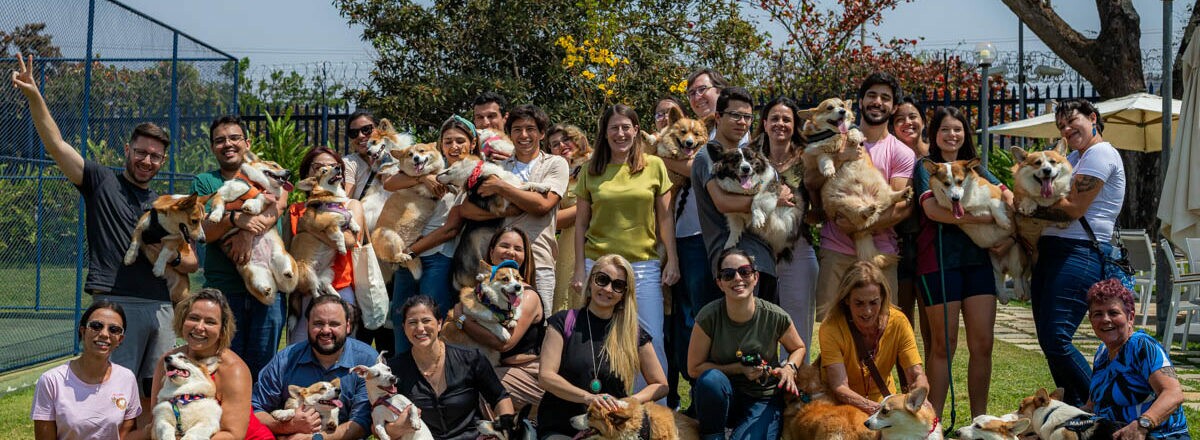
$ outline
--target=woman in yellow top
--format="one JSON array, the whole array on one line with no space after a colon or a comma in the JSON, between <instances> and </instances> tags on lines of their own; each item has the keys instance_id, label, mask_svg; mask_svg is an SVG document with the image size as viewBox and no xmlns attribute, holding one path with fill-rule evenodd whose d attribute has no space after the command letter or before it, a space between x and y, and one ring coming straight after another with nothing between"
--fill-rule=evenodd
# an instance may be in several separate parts
<instances>
[{"instance_id":1,"label":"woman in yellow top","mask_svg":"<svg viewBox=\"0 0 1200 440\"><path fill-rule=\"evenodd\" d=\"M839 285L836 307L831 309L819 329L820 360L826 382L840 401L858 408L865 413L872 414L877 411L884 396L903 391L896 388L890 373L898 363L910 388L922 387L927 389L929 385L923 369L912 328L904 314L890 302L891 292L880 269L867 262L860 261L853 264ZM881 390L859 352L871 358L888 390ZM856 347L855 332L861 335L862 347Z\"/></svg>"},{"instance_id":2,"label":"woman in yellow top","mask_svg":"<svg viewBox=\"0 0 1200 440\"><path fill-rule=\"evenodd\" d=\"M580 173L576 189L577 196L575 246L575 266L571 286L577 293L581 291L585 277L596 259L605 254L617 254L630 261L633 268L639 319L649 334L660 365L666 365L664 346L664 318L662 285L672 285L679 279L679 273L674 236L674 219L669 210L671 183L665 166L660 158L645 153L648 143L640 133L640 126L636 112L628 106L617 104L606 109L598 125L597 143L586 170ZM660 238L666 255L660 255L656 246Z\"/></svg>"}]
</instances>

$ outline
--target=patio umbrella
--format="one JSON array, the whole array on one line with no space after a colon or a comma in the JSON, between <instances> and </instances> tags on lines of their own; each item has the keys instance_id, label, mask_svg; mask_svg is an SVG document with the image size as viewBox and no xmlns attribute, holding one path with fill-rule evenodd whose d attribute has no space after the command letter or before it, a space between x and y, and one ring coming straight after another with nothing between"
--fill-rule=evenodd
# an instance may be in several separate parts
<instances>
[{"instance_id":1,"label":"patio umbrella","mask_svg":"<svg viewBox=\"0 0 1200 440\"><path fill-rule=\"evenodd\" d=\"M1173 141L1171 145L1171 154L1163 184L1157 216L1162 221L1161 228L1166 238L1177 243L1188 237L1200 237L1200 154L1196 154L1194 146L1200 141L1200 44L1189 44L1181 60L1183 75L1183 104L1179 119L1183 123L1177 123Z\"/></svg>"},{"instance_id":2,"label":"patio umbrella","mask_svg":"<svg viewBox=\"0 0 1200 440\"><path fill-rule=\"evenodd\" d=\"M1119 149L1143 152L1161 151L1161 125L1162 102L1160 97L1144 93L1136 93L1127 96L1100 102L1096 106L1104 121L1103 138ZM1057 138L1062 136L1055 124L1053 112L1035 117L989 127L990 134L1038 138ZM1182 103L1178 100L1173 100L1172 109L1172 133L1178 124L1178 117Z\"/></svg>"}]
</instances>

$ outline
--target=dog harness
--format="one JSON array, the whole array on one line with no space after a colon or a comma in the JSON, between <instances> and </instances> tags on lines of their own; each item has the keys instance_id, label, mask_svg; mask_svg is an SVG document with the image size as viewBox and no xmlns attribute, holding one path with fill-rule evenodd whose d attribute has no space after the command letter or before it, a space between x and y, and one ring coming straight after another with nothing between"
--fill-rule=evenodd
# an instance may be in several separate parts
<instances>
[{"instance_id":1,"label":"dog harness","mask_svg":"<svg viewBox=\"0 0 1200 440\"><path fill-rule=\"evenodd\" d=\"M149 208L149 222L148 227L142 232L142 241L146 244L157 244L162 242L162 239L170 235L160 221L157 212ZM185 225L181 224L179 225L184 228L180 230L184 235L187 240L187 231Z\"/></svg>"},{"instance_id":2,"label":"dog harness","mask_svg":"<svg viewBox=\"0 0 1200 440\"><path fill-rule=\"evenodd\" d=\"M225 203L226 210L240 210L245 202L256 197L267 190L260 184L252 180L243 172L239 170L238 174L234 176L234 179L238 179L243 181L249 185L250 189L235 200Z\"/></svg>"},{"instance_id":3,"label":"dog harness","mask_svg":"<svg viewBox=\"0 0 1200 440\"><path fill-rule=\"evenodd\" d=\"M468 178L466 182L467 189L472 191L476 189L479 183L481 183L479 179L482 174L482 170L484 165L484 161L480 160L474 168Z\"/></svg>"},{"instance_id":4,"label":"dog harness","mask_svg":"<svg viewBox=\"0 0 1200 440\"><path fill-rule=\"evenodd\" d=\"M398 418L401 414L402 410L393 405L389 400L390 398L394 396L389 390L382 387L376 387L381 390L385 391L385 395L382 396L371 404L373 410L376 407L382 406L393 412Z\"/></svg>"},{"instance_id":5,"label":"dog harness","mask_svg":"<svg viewBox=\"0 0 1200 440\"><path fill-rule=\"evenodd\" d=\"M349 223L352 219L352 214L345 206L342 202L310 202L308 206L319 211L332 212L342 215L347 221L341 227L342 230L349 230Z\"/></svg>"},{"instance_id":6,"label":"dog harness","mask_svg":"<svg viewBox=\"0 0 1200 440\"><path fill-rule=\"evenodd\" d=\"M1099 417L1088 414L1080 414L1055 426L1053 430L1064 429L1077 433L1083 433L1089 430L1096 424ZM1062 406L1058 406L1049 410L1043 418L1041 426L1045 426L1051 415Z\"/></svg>"},{"instance_id":7,"label":"dog harness","mask_svg":"<svg viewBox=\"0 0 1200 440\"><path fill-rule=\"evenodd\" d=\"M487 138L483 140L481 149L484 156L487 157L491 155L493 150L494 150L491 146L491 142L502 139L500 135L496 134Z\"/></svg>"},{"instance_id":8,"label":"dog harness","mask_svg":"<svg viewBox=\"0 0 1200 440\"><path fill-rule=\"evenodd\" d=\"M196 401L202 400L207 398L207 396L200 394L182 394L184 395L173 396L169 401L176 421L175 425L176 431L176 437L182 437L184 434L181 423L181 414L180 407Z\"/></svg>"}]
</instances>

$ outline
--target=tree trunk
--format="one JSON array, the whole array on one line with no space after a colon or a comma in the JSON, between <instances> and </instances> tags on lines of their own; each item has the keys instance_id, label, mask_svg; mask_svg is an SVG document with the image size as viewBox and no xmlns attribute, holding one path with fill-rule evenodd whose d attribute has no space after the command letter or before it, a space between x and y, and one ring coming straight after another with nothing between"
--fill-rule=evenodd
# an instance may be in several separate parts
<instances>
[{"instance_id":1,"label":"tree trunk","mask_svg":"<svg viewBox=\"0 0 1200 440\"><path fill-rule=\"evenodd\" d=\"M1174 86L1172 91L1174 99L1182 99L1182 94L1183 90L1182 83L1182 57L1187 46L1190 41L1196 26L1200 21L1200 8L1196 8L1197 4L1193 3L1191 7L1190 17L1185 27L1181 43L1174 58L1172 73L1173 82Z\"/></svg>"}]
</instances>

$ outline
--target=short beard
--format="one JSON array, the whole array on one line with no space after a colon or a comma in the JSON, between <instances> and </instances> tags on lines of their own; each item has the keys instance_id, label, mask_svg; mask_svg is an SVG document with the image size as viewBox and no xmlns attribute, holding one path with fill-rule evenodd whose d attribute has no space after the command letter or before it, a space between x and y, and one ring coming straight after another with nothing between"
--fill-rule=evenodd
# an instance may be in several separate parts
<instances>
[{"instance_id":1,"label":"short beard","mask_svg":"<svg viewBox=\"0 0 1200 440\"><path fill-rule=\"evenodd\" d=\"M148 185L153 178L153 174L150 179L144 180L138 180L134 171L135 166L133 160L127 159L125 163L125 174L127 179L136 184L142 186ZM155 176L157 173L155 171Z\"/></svg>"},{"instance_id":2,"label":"short beard","mask_svg":"<svg viewBox=\"0 0 1200 440\"><path fill-rule=\"evenodd\" d=\"M318 354L326 356L336 354L341 351L344 346L346 341L346 337L339 338L335 336L332 348L328 349L323 348L316 340L310 338L309 342L313 350Z\"/></svg>"},{"instance_id":3,"label":"short beard","mask_svg":"<svg viewBox=\"0 0 1200 440\"><path fill-rule=\"evenodd\" d=\"M240 170L242 163L228 164L230 163L219 163L219 166L222 171L231 172L236 172Z\"/></svg>"},{"instance_id":4,"label":"short beard","mask_svg":"<svg viewBox=\"0 0 1200 440\"><path fill-rule=\"evenodd\" d=\"M867 110L863 110L862 115L863 121L868 125L877 126L889 123L891 115L887 114L882 115L880 119L876 120L871 117Z\"/></svg>"}]
</instances>

